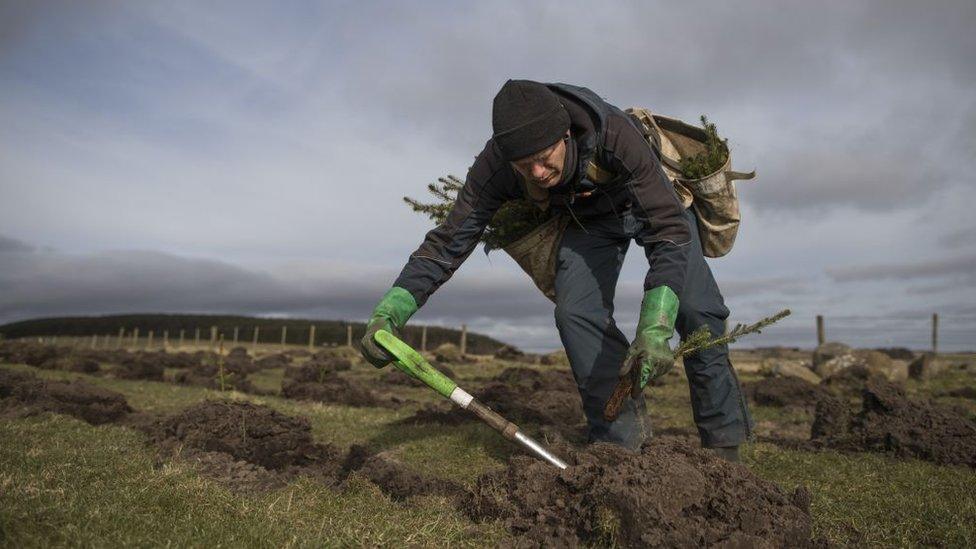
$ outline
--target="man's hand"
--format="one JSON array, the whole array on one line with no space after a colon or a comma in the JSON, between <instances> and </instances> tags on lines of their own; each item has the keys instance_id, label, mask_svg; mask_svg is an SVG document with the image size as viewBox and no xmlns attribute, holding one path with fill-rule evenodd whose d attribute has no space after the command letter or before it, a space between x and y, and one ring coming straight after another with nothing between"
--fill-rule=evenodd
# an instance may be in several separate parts
<instances>
[{"instance_id":1,"label":"man's hand","mask_svg":"<svg viewBox=\"0 0 976 549\"><path fill-rule=\"evenodd\" d=\"M650 380L655 379L669 372L674 365L674 357L668 342L673 333L679 303L676 295L668 286L660 286L645 292L636 336L629 349L620 373L621 382L630 377L631 385L631 396L636 399Z\"/></svg>"},{"instance_id":2,"label":"man's hand","mask_svg":"<svg viewBox=\"0 0 976 549\"><path fill-rule=\"evenodd\" d=\"M393 361L394 357L375 341L374 336L380 330L386 330L400 338L400 331L409 319L418 309L415 299L407 290L397 287L392 287L383 297L374 310L370 319L367 324L366 334L360 342L362 354L367 361L375 367L382 368Z\"/></svg>"}]
</instances>

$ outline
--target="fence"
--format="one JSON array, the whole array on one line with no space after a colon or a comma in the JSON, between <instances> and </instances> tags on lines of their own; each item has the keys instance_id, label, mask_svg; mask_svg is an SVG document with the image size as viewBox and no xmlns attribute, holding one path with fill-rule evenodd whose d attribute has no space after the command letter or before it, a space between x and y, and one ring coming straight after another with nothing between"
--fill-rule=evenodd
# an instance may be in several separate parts
<instances>
[{"instance_id":1,"label":"fence","mask_svg":"<svg viewBox=\"0 0 976 549\"><path fill-rule=\"evenodd\" d=\"M185 342L185 330L180 330L178 339L174 342L170 341L169 330L147 330L145 337L140 337L140 329L120 327L117 333L95 334L90 336L54 335L35 336L43 343L95 349L121 349L196 350L205 349L214 350L223 349L225 344L231 347L248 345L252 353L263 350L307 348L311 352L317 347L334 347L339 345L335 342L322 342L316 338L316 326L312 323L305 332L304 341L296 341L295 329L290 334L287 325L280 328L280 338L277 343L260 342L262 334L259 326L253 327L249 338L241 338L243 331L238 327L232 327L230 339L216 326L209 327L209 339L201 342L201 327L194 328L194 339L192 343ZM462 324L457 341L457 345L462 353L466 353L468 348L468 334L466 324ZM425 353L428 349L428 325L415 327L419 332L419 349ZM357 347L361 334L357 336L352 325L348 325L346 329L345 346ZM158 331L163 335L158 338L154 336ZM0 341L4 337L0 333Z\"/></svg>"}]
</instances>

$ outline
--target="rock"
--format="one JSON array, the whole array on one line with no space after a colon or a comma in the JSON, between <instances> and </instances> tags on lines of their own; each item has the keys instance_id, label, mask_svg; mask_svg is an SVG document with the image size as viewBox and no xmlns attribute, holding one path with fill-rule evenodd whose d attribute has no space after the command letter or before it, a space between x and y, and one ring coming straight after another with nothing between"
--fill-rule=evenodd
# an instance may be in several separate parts
<instances>
[{"instance_id":1,"label":"rock","mask_svg":"<svg viewBox=\"0 0 976 549\"><path fill-rule=\"evenodd\" d=\"M819 363L814 362L814 372L822 378L829 378L844 370L856 365L863 365L864 361L850 353L846 353L829 359L823 362Z\"/></svg>"},{"instance_id":2,"label":"rock","mask_svg":"<svg viewBox=\"0 0 976 549\"><path fill-rule=\"evenodd\" d=\"M850 347L844 344L836 342L827 342L817 347L812 356L813 367L816 372L820 365L840 356L850 353ZM820 377L826 377L822 372Z\"/></svg>"},{"instance_id":3,"label":"rock","mask_svg":"<svg viewBox=\"0 0 976 549\"><path fill-rule=\"evenodd\" d=\"M888 348L877 348L875 350L884 354L893 359L910 361L915 358L915 353L909 349L902 347L892 347Z\"/></svg>"},{"instance_id":4,"label":"rock","mask_svg":"<svg viewBox=\"0 0 976 549\"><path fill-rule=\"evenodd\" d=\"M821 381L821 377L810 369L808 362L801 360L767 359L763 361L763 370L768 371L772 376L779 377L794 377L808 382L812 384L819 384Z\"/></svg>"}]
</instances>

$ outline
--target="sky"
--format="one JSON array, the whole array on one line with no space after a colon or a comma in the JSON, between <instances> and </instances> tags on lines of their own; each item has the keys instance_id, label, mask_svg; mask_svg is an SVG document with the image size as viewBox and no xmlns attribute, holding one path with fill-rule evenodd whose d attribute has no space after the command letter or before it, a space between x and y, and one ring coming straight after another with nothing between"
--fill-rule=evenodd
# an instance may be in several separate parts
<instances>
[{"instance_id":1,"label":"sky","mask_svg":"<svg viewBox=\"0 0 976 549\"><path fill-rule=\"evenodd\" d=\"M815 315L825 316L828 338L860 346L929 346L931 314L940 313L940 350L976 349L976 181L972 168L976 159L976 3L971 1L719 2L567 2L163 2L0 0L0 323L41 316L135 312L235 313L306 318L365 320L431 225L402 202L402 196L425 197L425 186L445 174L463 175L491 133L491 98L509 77L586 85L617 107L639 106L691 121L706 113L730 142L735 169L758 172L756 179L737 183L744 218L732 253L709 262L735 321L746 323L789 307L794 315L740 344L815 346ZM536 352L559 347L551 306L505 253L478 249L411 321L477 330ZM636 324L647 261L632 245L616 292L616 323L630 336Z\"/></svg>"}]
</instances>

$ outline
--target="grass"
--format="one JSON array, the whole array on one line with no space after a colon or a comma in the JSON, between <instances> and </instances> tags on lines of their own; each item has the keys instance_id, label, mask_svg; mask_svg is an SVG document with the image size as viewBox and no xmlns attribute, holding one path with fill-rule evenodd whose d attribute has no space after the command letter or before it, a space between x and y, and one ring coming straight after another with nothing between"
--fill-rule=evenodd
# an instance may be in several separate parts
<instances>
[{"instance_id":1,"label":"grass","mask_svg":"<svg viewBox=\"0 0 976 549\"><path fill-rule=\"evenodd\" d=\"M391 501L372 484L356 476L344 489L334 489L303 478L267 494L234 494L198 474L182 462L159 463L139 432L113 426L94 427L64 416L44 415L27 419L0 420L0 543L7 547L93 546L221 546L478 545L510 545L514 542L499 524L472 524L444 498L419 498L403 504ZM744 447L744 460L752 471L790 490L799 485L808 486L813 496L812 510L816 534L841 545L917 545L976 546L976 471L915 461L899 461L878 455L796 451L760 443ZM237 398L263 403L288 414L308 416L316 439L344 447L356 443L395 452L401 460L419 470L470 486L482 473L504 465L514 448L480 423L459 426L403 425L396 423L417 409L353 408L231 393L155 382L120 380L3 364L47 378L66 379L78 377L124 394L135 409L169 413L208 398ZM650 390L649 404L655 428L677 428L694 433L686 383L678 379ZM808 413L753 406L756 421L795 425L809 421ZM494 362L453 367L461 384L499 373L507 364ZM910 390L922 396L972 380L972 373L952 372L953 377L910 386ZM272 369L253 380L262 387L275 388L283 373ZM403 387L403 396L434 402L437 398L426 390ZM362 368L351 374L372 379L380 373Z\"/></svg>"}]
</instances>

